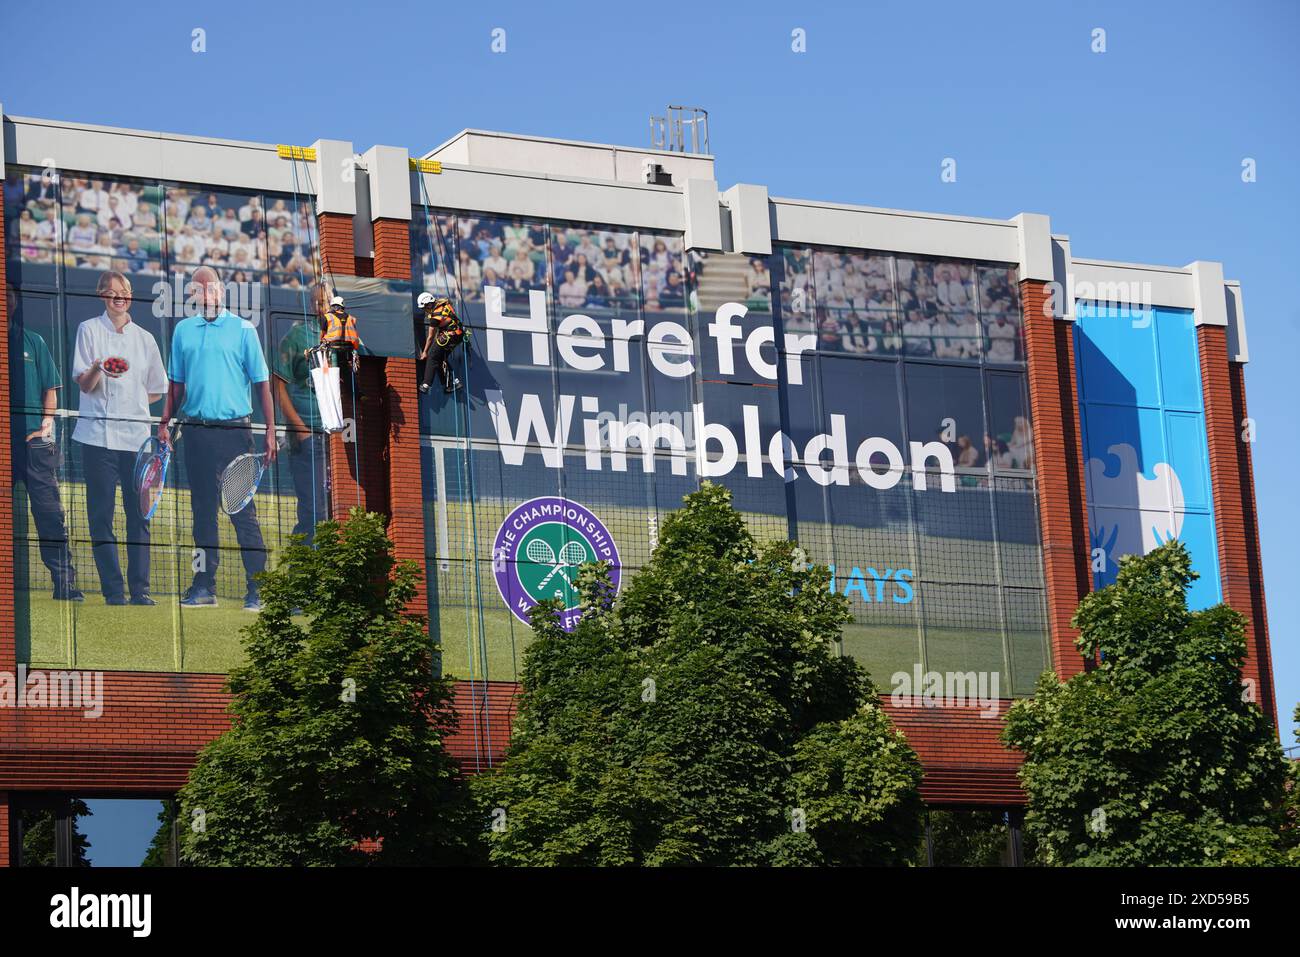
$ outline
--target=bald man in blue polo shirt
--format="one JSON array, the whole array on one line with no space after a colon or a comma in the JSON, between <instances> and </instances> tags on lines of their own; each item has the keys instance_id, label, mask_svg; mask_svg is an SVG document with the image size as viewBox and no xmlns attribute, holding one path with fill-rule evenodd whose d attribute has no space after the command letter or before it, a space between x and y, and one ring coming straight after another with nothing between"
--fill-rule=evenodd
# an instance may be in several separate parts
<instances>
[{"instance_id":1,"label":"bald man in blue polo shirt","mask_svg":"<svg viewBox=\"0 0 1300 957\"><path fill-rule=\"evenodd\" d=\"M200 558L192 585L180 601L183 608L213 607L217 604L215 584L219 560L217 512L220 499L219 476L228 462L251 448L252 391L256 391L266 424L265 453L268 465L276 460L275 419L269 372L254 325L224 308L224 287L214 268L203 266L194 271L190 287L201 296L202 312L179 322L172 335L169 390L158 435L159 441L169 442L168 424L174 414L185 426L184 457L190 485L194 543ZM266 552L253 502L231 517L248 581L244 610L259 611L261 606L254 576L266 567Z\"/></svg>"}]
</instances>

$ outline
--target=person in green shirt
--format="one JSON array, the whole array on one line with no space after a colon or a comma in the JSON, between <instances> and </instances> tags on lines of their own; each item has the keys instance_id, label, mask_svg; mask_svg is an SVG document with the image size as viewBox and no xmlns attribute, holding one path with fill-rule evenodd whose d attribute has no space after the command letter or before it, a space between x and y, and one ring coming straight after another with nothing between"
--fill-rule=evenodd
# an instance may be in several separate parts
<instances>
[{"instance_id":1,"label":"person in green shirt","mask_svg":"<svg viewBox=\"0 0 1300 957\"><path fill-rule=\"evenodd\" d=\"M37 533L39 553L52 578L54 600L81 602L84 598L76 583L76 570L72 561L58 479L62 458L55 439L54 426L61 380L49 349L41 336L23 328L17 320L17 296L12 287L6 287L10 335L10 359L13 393L20 396L24 413L15 419L22 427L13 436L15 474L25 481L28 502Z\"/></svg>"},{"instance_id":2,"label":"person in green shirt","mask_svg":"<svg viewBox=\"0 0 1300 957\"><path fill-rule=\"evenodd\" d=\"M275 396L285 422L289 441L288 456L297 502L297 519L292 534L304 536L306 544L312 545L316 523L330 517L327 437L321 430L321 422L310 374L310 364L306 353L320 344L320 331L315 321L302 319L295 322L280 341L272 366Z\"/></svg>"}]
</instances>

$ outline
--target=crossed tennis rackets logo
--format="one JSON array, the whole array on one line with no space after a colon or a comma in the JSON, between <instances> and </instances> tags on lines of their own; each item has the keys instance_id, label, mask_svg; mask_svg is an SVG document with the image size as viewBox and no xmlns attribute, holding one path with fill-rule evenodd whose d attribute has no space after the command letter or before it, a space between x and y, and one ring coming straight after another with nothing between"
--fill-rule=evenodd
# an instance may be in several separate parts
<instances>
[{"instance_id":1,"label":"crossed tennis rackets logo","mask_svg":"<svg viewBox=\"0 0 1300 957\"><path fill-rule=\"evenodd\" d=\"M552 566L550 570L538 585L538 590L544 588L557 573L572 588L573 582L563 568L575 568L587 560L587 548L578 541L569 541L561 547L558 558L549 543L535 537L526 547L526 557L533 562Z\"/></svg>"},{"instance_id":2,"label":"crossed tennis rackets logo","mask_svg":"<svg viewBox=\"0 0 1300 957\"><path fill-rule=\"evenodd\" d=\"M581 616L577 576L578 568L588 562L604 561L609 563L612 583L616 592L622 575L618 550L607 527L589 508L567 497L542 496L520 503L508 512L498 529L492 548L494 577L502 598L510 612L522 622L529 623L528 611L540 601L560 597L564 608L559 621L565 630L571 630Z\"/></svg>"}]
</instances>

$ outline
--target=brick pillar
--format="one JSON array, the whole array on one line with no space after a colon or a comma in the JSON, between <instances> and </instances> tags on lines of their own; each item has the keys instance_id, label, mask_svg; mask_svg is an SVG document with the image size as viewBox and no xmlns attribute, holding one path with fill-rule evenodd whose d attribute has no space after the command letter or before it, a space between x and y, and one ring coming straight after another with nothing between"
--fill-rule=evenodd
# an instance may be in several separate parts
<instances>
[{"instance_id":1,"label":"brick pillar","mask_svg":"<svg viewBox=\"0 0 1300 957\"><path fill-rule=\"evenodd\" d=\"M7 257L3 248L5 236L0 236L0 403L5 407L0 419L0 548L8 549L0 560L0 670L14 674L16 670L16 633L14 535L15 525L13 511L13 469L11 441L12 409L10 386L10 322L14 317L9 316L7 276ZM0 746L6 743L14 726L14 709L0 709ZM0 842L7 842L7 826L0 826ZM4 198L0 195L0 224L4 221ZM8 853L0 853L0 864L8 864ZM0 814L7 814L7 801L0 803Z\"/></svg>"},{"instance_id":2,"label":"brick pillar","mask_svg":"<svg viewBox=\"0 0 1300 957\"><path fill-rule=\"evenodd\" d=\"M1073 644L1079 632L1069 625L1080 599L1090 591L1089 548L1080 421L1071 323L1056 319L1048 305L1049 293L1045 283L1023 280L1020 285L1025 337L1028 386L1033 435L1049 631L1054 669L1063 680L1084 670L1084 660Z\"/></svg>"},{"instance_id":3,"label":"brick pillar","mask_svg":"<svg viewBox=\"0 0 1300 957\"><path fill-rule=\"evenodd\" d=\"M10 863L10 812L9 793L0 791L0 867L8 867Z\"/></svg>"},{"instance_id":4,"label":"brick pillar","mask_svg":"<svg viewBox=\"0 0 1300 957\"><path fill-rule=\"evenodd\" d=\"M387 480L390 496L388 511L390 518L389 533L395 544L397 558L416 561L423 572L425 551L423 497L419 427L419 398L415 359L390 357L385 364L384 393L387 409ZM375 254L374 271L377 277L406 281L411 279L410 237L408 221L381 218L374 221ZM427 614L427 592L422 574L418 591L409 608L413 614Z\"/></svg>"},{"instance_id":5,"label":"brick pillar","mask_svg":"<svg viewBox=\"0 0 1300 957\"><path fill-rule=\"evenodd\" d=\"M333 274L351 275L354 265L354 233L352 217L345 214L324 212L318 215L319 248L323 276L327 277Z\"/></svg>"},{"instance_id":6,"label":"brick pillar","mask_svg":"<svg viewBox=\"0 0 1300 957\"><path fill-rule=\"evenodd\" d=\"M356 377L356 386L362 393L360 404L354 404L352 392L352 371L346 367L340 370L344 419L353 422L351 429L330 437L329 446L332 510L333 518L344 519L351 508L359 506L369 511L385 512L387 505L386 474L379 461L383 446L382 358L364 357ZM334 213L322 213L318 216L322 273L327 282L332 275L351 275L355 265L353 224L351 216ZM349 432L355 437L355 443L343 440Z\"/></svg>"},{"instance_id":7,"label":"brick pillar","mask_svg":"<svg viewBox=\"0 0 1300 957\"><path fill-rule=\"evenodd\" d=\"M1242 676L1255 682L1260 707L1277 725L1277 716L1268 637L1250 442L1243 440L1246 412L1243 365L1228 360L1226 326L1203 325L1196 327L1212 484L1220 579L1224 601L1245 617L1247 650Z\"/></svg>"}]
</instances>

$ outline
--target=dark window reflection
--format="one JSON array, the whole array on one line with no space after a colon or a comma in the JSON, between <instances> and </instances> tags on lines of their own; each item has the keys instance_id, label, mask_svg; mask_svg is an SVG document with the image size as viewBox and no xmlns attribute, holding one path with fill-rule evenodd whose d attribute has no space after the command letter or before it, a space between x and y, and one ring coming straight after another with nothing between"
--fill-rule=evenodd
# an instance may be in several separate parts
<instances>
[{"instance_id":1,"label":"dark window reflection","mask_svg":"<svg viewBox=\"0 0 1300 957\"><path fill-rule=\"evenodd\" d=\"M905 366L908 425L912 441L928 442L939 441L949 448L955 465L961 469L977 469L986 465L985 419L980 372L975 369L915 363L910 363Z\"/></svg>"}]
</instances>

